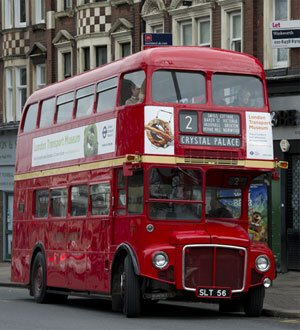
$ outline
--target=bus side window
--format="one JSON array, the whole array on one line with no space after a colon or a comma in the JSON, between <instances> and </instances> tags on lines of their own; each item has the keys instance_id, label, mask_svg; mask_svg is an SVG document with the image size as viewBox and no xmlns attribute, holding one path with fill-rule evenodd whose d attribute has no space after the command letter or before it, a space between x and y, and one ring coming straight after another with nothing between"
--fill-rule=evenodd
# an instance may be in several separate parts
<instances>
[{"instance_id":1,"label":"bus side window","mask_svg":"<svg viewBox=\"0 0 300 330\"><path fill-rule=\"evenodd\" d=\"M38 103L37 103L30 105L27 110L26 116L23 128L23 132L26 132L32 130L36 128L37 117L38 111Z\"/></svg>"},{"instance_id":2,"label":"bus side window","mask_svg":"<svg viewBox=\"0 0 300 330\"><path fill-rule=\"evenodd\" d=\"M128 199L127 206L128 214L142 214L143 212L144 200L144 172L143 170L133 171L133 175L128 177L128 183L127 187L128 193Z\"/></svg>"},{"instance_id":3,"label":"bus side window","mask_svg":"<svg viewBox=\"0 0 300 330\"><path fill-rule=\"evenodd\" d=\"M139 71L134 72L127 74L125 74L122 79L120 96L119 100L119 104L120 106L125 105L130 105L140 103L144 101L145 89L145 72L141 70Z\"/></svg>"},{"instance_id":4,"label":"bus side window","mask_svg":"<svg viewBox=\"0 0 300 330\"><path fill-rule=\"evenodd\" d=\"M43 101L42 104L41 109L39 126L40 128L50 126L52 125L54 121L55 107L55 97L48 99Z\"/></svg>"},{"instance_id":5,"label":"bus side window","mask_svg":"<svg viewBox=\"0 0 300 330\"><path fill-rule=\"evenodd\" d=\"M91 85L77 90L76 95L76 118L78 118L84 116L89 115L93 112L94 100L94 85Z\"/></svg>"},{"instance_id":6,"label":"bus side window","mask_svg":"<svg viewBox=\"0 0 300 330\"><path fill-rule=\"evenodd\" d=\"M71 92L58 96L57 101L57 116L56 121L57 123L61 123L72 119L73 111L73 107L74 101L73 103L74 92Z\"/></svg>"},{"instance_id":7,"label":"bus side window","mask_svg":"<svg viewBox=\"0 0 300 330\"><path fill-rule=\"evenodd\" d=\"M66 217L67 213L68 194L67 189L68 188L62 188L58 189L55 189L51 190L51 212L53 217Z\"/></svg>"},{"instance_id":8,"label":"bus side window","mask_svg":"<svg viewBox=\"0 0 300 330\"><path fill-rule=\"evenodd\" d=\"M88 205L88 186L86 185L78 185L80 186L75 186L71 187L71 215L74 216L83 216L87 215Z\"/></svg>"},{"instance_id":9,"label":"bus side window","mask_svg":"<svg viewBox=\"0 0 300 330\"><path fill-rule=\"evenodd\" d=\"M94 184L90 186L90 197L91 211L92 215L109 215L110 211L110 204L111 190L110 183L107 182L105 183Z\"/></svg>"},{"instance_id":10,"label":"bus side window","mask_svg":"<svg viewBox=\"0 0 300 330\"><path fill-rule=\"evenodd\" d=\"M101 82L97 84L97 112L101 112L107 110L113 109L115 107L116 101L117 91L118 79L119 78L115 77Z\"/></svg>"},{"instance_id":11,"label":"bus side window","mask_svg":"<svg viewBox=\"0 0 300 330\"><path fill-rule=\"evenodd\" d=\"M42 190L39 190L35 191L34 206L34 217L43 218L47 218L48 216L49 196L49 191L46 189Z\"/></svg>"}]
</instances>

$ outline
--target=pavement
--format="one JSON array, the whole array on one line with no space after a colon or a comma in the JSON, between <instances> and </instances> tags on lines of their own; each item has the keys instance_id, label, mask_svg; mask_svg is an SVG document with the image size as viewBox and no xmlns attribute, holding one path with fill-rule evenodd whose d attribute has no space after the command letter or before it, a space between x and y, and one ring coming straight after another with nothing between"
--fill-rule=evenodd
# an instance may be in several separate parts
<instances>
[{"instance_id":1,"label":"pavement","mask_svg":"<svg viewBox=\"0 0 300 330\"><path fill-rule=\"evenodd\" d=\"M300 272L296 271L290 271L286 273L278 273L277 277L270 288L266 289L263 312L262 315L269 316L285 318L293 318L300 319ZM26 287L22 284L16 283L11 282L10 278L11 270L11 264L7 262L0 262L0 286L9 287Z\"/></svg>"}]
</instances>

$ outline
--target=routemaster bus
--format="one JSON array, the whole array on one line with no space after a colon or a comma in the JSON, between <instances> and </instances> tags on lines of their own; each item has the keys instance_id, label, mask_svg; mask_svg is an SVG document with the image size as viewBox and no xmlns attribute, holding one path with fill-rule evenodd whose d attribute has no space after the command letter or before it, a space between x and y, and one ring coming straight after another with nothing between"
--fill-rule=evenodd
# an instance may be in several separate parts
<instances>
[{"instance_id":1,"label":"routemaster bus","mask_svg":"<svg viewBox=\"0 0 300 330\"><path fill-rule=\"evenodd\" d=\"M146 50L35 91L28 99L25 105L18 134L16 156L11 281L25 283L37 303L66 298L73 294L111 299L113 311L123 311L127 317L138 317L147 303L163 300L174 300L219 303L222 310L235 305L244 309L247 316L259 316L262 310L265 290L275 278L275 266L273 254L266 245L248 238L248 192L251 181L259 175L272 172L279 162L274 160L269 108L264 71L260 63L251 56L229 51L198 47L160 47Z\"/></svg>"}]
</instances>

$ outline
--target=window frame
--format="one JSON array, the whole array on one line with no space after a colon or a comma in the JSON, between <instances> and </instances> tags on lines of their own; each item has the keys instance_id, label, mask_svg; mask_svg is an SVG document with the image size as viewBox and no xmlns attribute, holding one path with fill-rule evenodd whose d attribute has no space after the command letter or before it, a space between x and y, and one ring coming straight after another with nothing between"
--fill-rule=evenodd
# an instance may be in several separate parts
<instances>
[{"instance_id":1,"label":"window frame","mask_svg":"<svg viewBox=\"0 0 300 330\"><path fill-rule=\"evenodd\" d=\"M50 210L49 215L54 218L65 218L68 216L69 212L69 189L65 186L63 187L54 187L49 190ZM61 196L64 198L66 198L66 208L65 215L61 215L59 216L53 215L53 204L52 200L54 199L52 196L52 192L55 190L64 190L67 192L66 196ZM61 197L60 195L59 197Z\"/></svg>"},{"instance_id":2,"label":"window frame","mask_svg":"<svg viewBox=\"0 0 300 330\"><path fill-rule=\"evenodd\" d=\"M89 209L89 186L90 185L82 183L84 184L80 184L72 185L70 188L70 213L71 217L85 217L88 215ZM73 202L73 188L78 188L79 193L80 191L80 187L85 187L86 189L86 198L84 201L85 210L85 214L77 214L79 215L72 213L74 212L73 208L73 204L76 204L74 203ZM79 194L80 200L82 200L82 195Z\"/></svg>"},{"instance_id":3,"label":"window frame","mask_svg":"<svg viewBox=\"0 0 300 330\"><path fill-rule=\"evenodd\" d=\"M96 101L95 112L98 113L106 111L113 109L116 105L116 103L118 95L118 90L119 80L117 76L104 80L99 82L98 82L96 86ZM115 90L115 97L113 106L109 109L99 110L98 112L99 98L102 93L106 93L108 91L112 91L110 90ZM102 90L100 85L110 81L114 82L110 85L103 89Z\"/></svg>"},{"instance_id":4,"label":"window frame","mask_svg":"<svg viewBox=\"0 0 300 330\"><path fill-rule=\"evenodd\" d=\"M37 24L41 24L45 23L45 0L35 0L35 23Z\"/></svg>"},{"instance_id":5,"label":"window frame","mask_svg":"<svg viewBox=\"0 0 300 330\"><path fill-rule=\"evenodd\" d=\"M11 0L5 0L4 5L4 29L9 29L13 27L12 9L12 4Z\"/></svg>"},{"instance_id":6,"label":"window frame","mask_svg":"<svg viewBox=\"0 0 300 330\"><path fill-rule=\"evenodd\" d=\"M96 45L94 46L95 60L95 65L96 67L101 66L107 63L108 63L108 46L106 45ZM104 49L105 47L106 61L107 62L100 64L99 65L98 58L98 54L99 56L98 51L100 49Z\"/></svg>"},{"instance_id":7,"label":"window frame","mask_svg":"<svg viewBox=\"0 0 300 330\"><path fill-rule=\"evenodd\" d=\"M49 217L50 205L50 192L48 188L40 188L42 189L37 189L33 192L34 198L33 216L35 218L44 219ZM36 211L37 203L36 202L37 192L48 192L47 210L47 212L46 216L38 216L36 215Z\"/></svg>"},{"instance_id":8,"label":"window frame","mask_svg":"<svg viewBox=\"0 0 300 330\"><path fill-rule=\"evenodd\" d=\"M105 216L110 216L112 211L112 197L113 193L112 189L112 185L110 181L102 181L100 182L94 182L89 184L89 191L88 202L90 215L94 217ZM93 207L92 196L95 195L91 193L91 187L98 185L109 185L110 190L110 194L108 204L109 208L108 213L103 214L99 214L93 213Z\"/></svg>"},{"instance_id":9,"label":"window frame","mask_svg":"<svg viewBox=\"0 0 300 330\"><path fill-rule=\"evenodd\" d=\"M240 12L241 18L241 48L240 52L243 52L244 48L244 37L243 39L244 33L244 4L242 0L238 0L235 2L228 2L220 3L221 9L221 48L229 50L231 49L231 14L234 13Z\"/></svg>"},{"instance_id":10,"label":"window frame","mask_svg":"<svg viewBox=\"0 0 300 330\"><path fill-rule=\"evenodd\" d=\"M79 118L90 115L93 113L94 113L95 99L95 84L90 84L90 85L79 88L75 91L75 97L76 101L75 110L75 118ZM92 107L90 112L79 116L77 115L78 113L78 104L79 100L90 98L92 95ZM82 95L77 95L82 91L83 91L85 90L88 92L86 92ZM91 89L93 90L89 91L87 90Z\"/></svg>"},{"instance_id":11,"label":"window frame","mask_svg":"<svg viewBox=\"0 0 300 330\"><path fill-rule=\"evenodd\" d=\"M289 50L288 48L274 48L276 49L272 49L273 60L273 64L274 68L281 68L288 67L289 59ZM272 0L273 4L272 2L273 7L272 10L272 15L273 21L277 21L278 20L276 17L276 2L279 0ZM282 21L288 20L289 18L289 2L288 0L284 0L286 1L286 10L287 16L285 19L281 18L279 19ZM279 52L283 51L281 50L284 49L286 50L286 60L280 60L279 57Z\"/></svg>"},{"instance_id":12,"label":"window frame","mask_svg":"<svg viewBox=\"0 0 300 330\"><path fill-rule=\"evenodd\" d=\"M43 87L46 86L46 65L44 64L37 64L36 67L36 88L38 89ZM44 71L44 82L41 81L42 73L43 69Z\"/></svg>"},{"instance_id":13,"label":"window frame","mask_svg":"<svg viewBox=\"0 0 300 330\"><path fill-rule=\"evenodd\" d=\"M211 47L211 20L209 16L205 16L207 17L201 17L197 19L197 26L198 42L198 46ZM209 22L209 43L201 43L201 29L200 24L204 22Z\"/></svg>"},{"instance_id":14,"label":"window frame","mask_svg":"<svg viewBox=\"0 0 300 330\"><path fill-rule=\"evenodd\" d=\"M72 76L72 51L68 50L63 52L62 53L62 59L63 75L63 79L64 79L68 78ZM66 64L67 58L66 60L66 56L70 56L70 73L67 74L66 68L67 68Z\"/></svg>"},{"instance_id":15,"label":"window frame","mask_svg":"<svg viewBox=\"0 0 300 330\"><path fill-rule=\"evenodd\" d=\"M26 27L27 16L26 9L26 0L14 0L14 18L15 22L14 26L17 27ZM21 21L22 17L21 16L21 1L24 1L25 11L25 21Z\"/></svg>"},{"instance_id":16,"label":"window frame","mask_svg":"<svg viewBox=\"0 0 300 330\"><path fill-rule=\"evenodd\" d=\"M5 70L6 89L6 93L5 98L6 96L5 103L6 109L5 113L6 121L8 122L13 121L13 67L6 67Z\"/></svg>"},{"instance_id":17,"label":"window frame","mask_svg":"<svg viewBox=\"0 0 300 330\"><path fill-rule=\"evenodd\" d=\"M42 100L41 102L39 114L39 125L38 123L39 128L49 127L50 126L54 124L54 122L56 115L56 98L55 96ZM45 122L48 124L46 125L41 126L41 121L43 110L43 106L44 102L51 101L49 100L54 100L54 105L52 115L52 119L51 123ZM46 118L48 118L50 117L46 115Z\"/></svg>"},{"instance_id":18,"label":"window frame","mask_svg":"<svg viewBox=\"0 0 300 330\"><path fill-rule=\"evenodd\" d=\"M58 96L57 97L56 102L56 106L55 123L58 124L59 124L67 122L73 119L74 115L74 101L75 93L74 91L70 91L68 92L67 92ZM72 118L68 119L62 121L58 121L58 117L60 112L60 107L70 103L72 103L73 107L72 105L71 117ZM62 97L69 94L69 95L73 94L72 99L71 97L64 100ZM62 101L59 99L62 98Z\"/></svg>"},{"instance_id":19,"label":"window frame","mask_svg":"<svg viewBox=\"0 0 300 330\"><path fill-rule=\"evenodd\" d=\"M235 51L241 52L242 49L242 21L241 12L239 11L234 11L229 14L230 26L230 42L229 40L230 46L230 50ZM233 23L234 17L238 17L236 16L240 16L241 20L241 27L240 25L241 36L239 37L234 37L234 25ZM236 43L239 42L240 42L240 47L241 49L239 50L236 49Z\"/></svg>"},{"instance_id":20,"label":"window frame","mask_svg":"<svg viewBox=\"0 0 300 330\"><path fill-rule=\"evenodd\" d=\"M193 44L193 24L192 20L185 20L180 22L179 21L180 38L180 45L183 46L192 46ZM183 32L185 26L190 26L191 28L192 35L191 36L191 44L186 44L184 43Z\"/></svg>"},{"instance_id":21,"label":"window frame","mask_svg":"<svg viewBox=\"0 0 300 330\"><path fill-rule=\"evenodd\" d=\"M17 66L15 67L16 83L16 119L18 122L21 118L21 116L27 97L27 67L25 66ZM22 83L21 74L21 70L25 70L26 79L26 83L24 86ZM24 100L22 100L23 95L22 94L22 93L24 90L26 94Z\"/></svg>"},{"instance_id":22,"label":"window frame","mask_svg":"<svg viewBox=\"0 0 300 330\"><path fill-rule=\"evenodd\" d=\"M26 114L25 119L23 125L22 131L23 133L36 129L37 125L37 121L39 113L39 103L37 102L29 105L26 110ZM34 110L35 112L34 117L36 118L31 117L29 121L32 123L32 126L31 126L27 124L28 122L27 118L29 114L33 112ZM35 123L31 122L34 121L31 119L35 119ZM35 107L36 105L36 108L32 108Z\"/></svg>"}]
</instances>

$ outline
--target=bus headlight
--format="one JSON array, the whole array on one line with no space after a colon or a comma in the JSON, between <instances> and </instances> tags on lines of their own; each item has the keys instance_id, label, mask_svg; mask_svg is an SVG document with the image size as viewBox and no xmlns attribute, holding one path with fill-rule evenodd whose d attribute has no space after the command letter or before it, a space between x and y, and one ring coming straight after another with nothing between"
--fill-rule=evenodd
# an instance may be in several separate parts
<instances>
[{"instance_id":1,"label":"bus headlight","mask_svg":"<svg viewBox=\"0 0 300 330\"><path fill-rule=\"evenodd\" d=\"M261 272L266 272L270 267L270 262L269 258L265 255L261 255L257 257L255 263L256 269Z\"/></svg>"},{"instance_id":2,"label":"bus headlight","mask_svg":"<svg viewBox=\"0 0 300 330\"><path fill-rule=\"evenodd\" d=\"M153 264L155 268L160 269L162 269L168 266L169 260L168 255L164 252L160 251L156 253L155 253L152 259Z\"/></svg>"}]
</instances>

